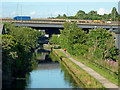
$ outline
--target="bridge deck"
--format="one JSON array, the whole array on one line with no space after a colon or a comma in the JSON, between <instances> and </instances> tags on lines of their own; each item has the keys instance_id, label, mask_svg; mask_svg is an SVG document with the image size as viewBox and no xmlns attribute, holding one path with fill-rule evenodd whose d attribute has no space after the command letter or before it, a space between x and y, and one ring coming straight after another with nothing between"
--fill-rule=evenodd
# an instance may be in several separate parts
<instances>
[{"instance_id":1,"label":"bridge deck","mask_svg":"<svg viewBox=\"0 0 120 90\"><path fill-rule=\"evenodd\" d=\"M46 21L48 20L44 21L40 21L42 20L36 21L31 21L33 20L29 21L21 21L17 20L19 21L11 20L2 20L2 22L6 22L17 23L24 23L28 24L26 23L33 24L31 23L38 24L42 24L40 23L47 24L64 24L65 20L64 22L58 22L60 21L56 22L55 20L53 21ZM120 22L112 23L81 23L77 22L78 25L84 24L85 25L112 25L112 26L116 25L120 25Z\"/></svg>"},{"instance_id":2,"label":"bridge deck","mask_svg":"<svg viewBox=\"0 0 120 90\"><path fill-rule=\"evenodd\" d=\"M71 22L71 23L75 21L77 22L78 27L85 28L96 28L94 27L98 28L101 27L106 29L110 29L110 28L114 29L118 29L120 25L120 22L118 21L111 21L111 23L107 23L107 21L104 22L106 23L94 23L90 22L93 20L86 20L72 19L32 19L29 21L24 21L16 20L12 20L12 18L8 19L10 18L4 19L3 17L2 22L6 22L15 23L17 27L18 26L31 27L35 27L50 28L63 28L63 27L64 22L68 21L66 22Z\"/></svg>"}]
</instances>

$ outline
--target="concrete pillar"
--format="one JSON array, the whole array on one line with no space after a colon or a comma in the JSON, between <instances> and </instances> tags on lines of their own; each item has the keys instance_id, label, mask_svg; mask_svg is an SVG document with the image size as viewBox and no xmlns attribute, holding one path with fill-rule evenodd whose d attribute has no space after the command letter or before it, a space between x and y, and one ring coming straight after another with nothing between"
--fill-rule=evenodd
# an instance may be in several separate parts
<instances>
[{"instance_id":1,"label":"concrete pillar","mask_svg":"<svg viewBox=\"0 0 120 90\"><path fill-rule=\"evenodd\" d=\"M120 34L118 32L116 35L116 45L120 50Z\"/></svg>"},{"instance_id":2,"label":"concrete pillar","mask_svg":"<svg viewBox=\"0 0 120 90\"><path fill-rule=\"evenodd\" d=\"M2 23L2 19L0 19L0 90L2 90L2 39L1 34L2 36L2 30L3 29L2 25L3 27Z\"/></svg>"}]
</instances>

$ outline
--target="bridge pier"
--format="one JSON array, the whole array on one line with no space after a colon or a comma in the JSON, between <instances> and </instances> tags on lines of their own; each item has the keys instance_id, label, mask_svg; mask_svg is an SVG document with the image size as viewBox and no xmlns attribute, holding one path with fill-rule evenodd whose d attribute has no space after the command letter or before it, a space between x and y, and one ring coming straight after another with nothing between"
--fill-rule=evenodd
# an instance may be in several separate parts
<instances>
[{"instance_id":1,"label":"bridge pier","mask_svg":"<svg viewBox=\"0 0 120 90\"><path fill-rule=\"evenodd\" d=\"M119 49L120 49L120 33L118 34L116 34L116 44Z\"/></svg>"},{"instance_id":2,"label":"bridge pier","mask_svg":"<svg viewBox=\"0 0 120 90\"><path fill-rule=\"evenodd\" d=\"M115 42L118 49L120 50L120 32L119 28L117 29L112 29L111 27L110 32L116 33L115 34L115 38L116 38Z\"/></svg>"},{"instance_id":3,"label":"bridge pier","mask_svg":"<svg viewBox=\"0 0 120 90\"><path fill-rule=\"evenodd\" d=\"M0 89L2 89L2 37L0 36ZM2 20L0 20L0 35L2 34L3 27Z\"/></svg>"}]
</instances>

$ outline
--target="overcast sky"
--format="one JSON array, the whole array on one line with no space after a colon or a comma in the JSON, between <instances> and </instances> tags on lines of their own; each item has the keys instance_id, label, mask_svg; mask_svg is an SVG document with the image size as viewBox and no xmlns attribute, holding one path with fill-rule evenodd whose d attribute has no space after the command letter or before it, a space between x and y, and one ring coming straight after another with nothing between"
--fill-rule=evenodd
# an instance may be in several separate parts
<instances>
[{"instance_id":1,"label":"overcast sky","mask_svg":"<svg viewBox=\"0 0 120 90\"><path fill-rule=\"evenodd\" d=\"M91 11L92 10L98 11L97 12L98 14L103 15L105 13L107 14L111 12L112 8L115 7L118 9L118 2L119 0L89 0L89 3L88 0L84 0L84 3L83 0L3 0L2 3L2 17L13 17L18 15L22 15L31 16L33 18L43 18L52 17L50 16L54 17L58 15L58 14L62 15L65 14L69 16L73 16L80 10L82 10L86 12L87 13ZM37 2L38 1L40 2ZM42 2L43 1L45 2Z\"/></svg>"}]
</instances>

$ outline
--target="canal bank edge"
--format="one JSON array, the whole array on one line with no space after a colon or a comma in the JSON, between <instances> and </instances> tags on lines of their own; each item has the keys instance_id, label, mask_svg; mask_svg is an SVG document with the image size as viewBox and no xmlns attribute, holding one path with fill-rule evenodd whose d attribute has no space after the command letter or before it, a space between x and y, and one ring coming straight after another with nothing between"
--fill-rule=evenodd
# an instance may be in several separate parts
<instances>
[{"instance_id":1,"label":"canal bank edge","mask_svg":"<svg viewBox=\"0 0 120 90\"><path fill-rule=\"evenodd\" d=\"M87 72L87 73L93 77L102 84L105 88L118 89L118 86L112 83L102 76L97 73L97 72L86 66L80 62L79 62L72 58L66 53L61 49L60 49L56 51L61 51L63 55L64 53L68 59L72 62L74 62L75 66L76 65Z\"/></svg>"},{"instance_id":2,"label":"canal bank edge","mask_svg":"<svg viewBox=\"0 0 120 90\"><path fill-rule=\"evenodd\" d=\"M61 62L66 68L73 78L78 85L79 86L81 86L81 82L82 83L82 87L87 88L104 88L104 86L93 77L89 75L89 74L74 63L71 61L66 57L61 56L59 53L60 52L57 52L54 48L53 51L52 51L55 56L58 57Z\"/></svg>"},{"instance_id":3,"label":"canal bank edge","mask_svg":"<svg viewBox=\"0 0 120 90\"><path fill-rule=\"evenodd\" d=\"M73 78L75 82L76 82L79 87L83 87L84 89L85 86L75 75L73 71L71 69L70 70L68 66L62 59L55 51L54 49L52 52L55 56L56 58L57 56L57 61L58 59L60 64L61 62L63 66L64 64L64 66L68 72Z\"/></svg>"}]
</instances>

